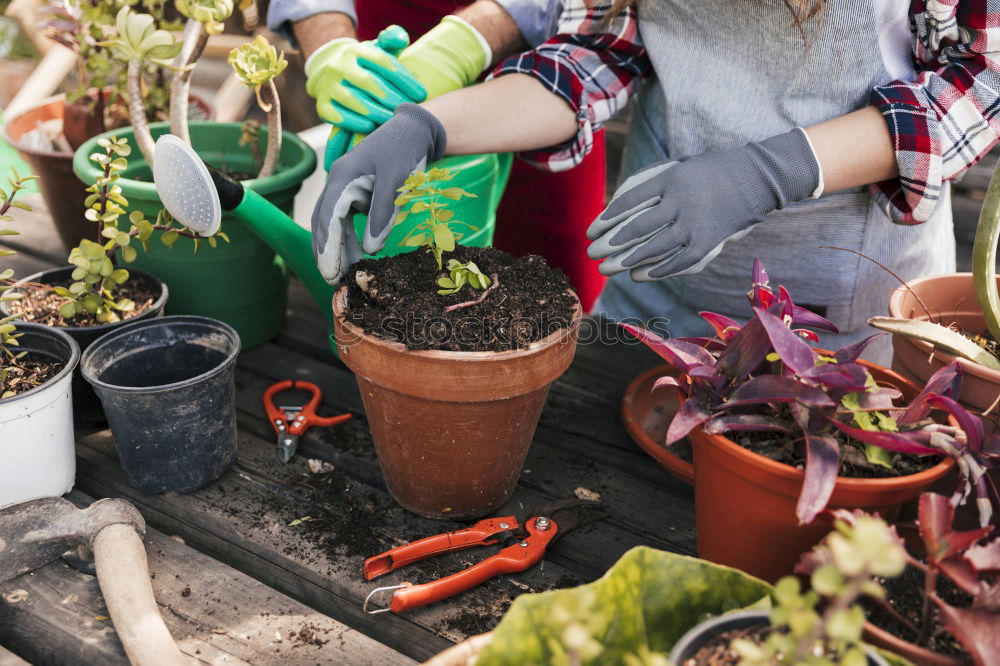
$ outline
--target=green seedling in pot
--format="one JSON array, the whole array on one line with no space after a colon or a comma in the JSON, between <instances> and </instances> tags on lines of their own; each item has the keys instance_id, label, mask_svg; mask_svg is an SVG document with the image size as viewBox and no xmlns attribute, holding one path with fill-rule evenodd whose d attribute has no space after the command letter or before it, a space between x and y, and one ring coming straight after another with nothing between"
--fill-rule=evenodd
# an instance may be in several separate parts
<instances>
[{"instance_id":1,"label":"green seedling in pot","mask_svg":"<svg viewBox=\"0 0 1000 666\"><path fill-rule=\"evenodd\" d=\"M408 209L399 211L393 223L400 224L410 215L425 214L425 219L413 227L402 240L400 244L411 247L423 247L434 256L438 269L443 270L443 253L454 251L458 240L464 235L453 230L454 226L461 225L474 231L478 228L465 222L454 219L454 212L448 208L451 201L458 201L465 197L474 197L478 196L458 187L441 187L456 175L448 169L433 168L426 172L415 170L398 190L399 194L394 203L398 207L409 205Z\"/></svg>"},{"instance_id":2,"label":"green seedling in pot","mask_svg":"<svg viewBox=\"0 0 1000 666\"><path fill-rule=\"evenodd\" d=\"M65 300L58 312L66 321L88 312L100 323L118 322L122 315L135 309L133 300L115 295L129 279L128 270L114 266L112 259L118 252L125 263L132 263L138 255L137 244L145 250L154 231L162 231L161 242L170 248L181 235L194 239L196 253L202 241L194 232L182 226L176 226L168 211L161 211L155 222L148 221L140 211L134 211L127 215L128 226L120 226L127 210L128 202L117 183L121 172L127 168L131 149L126 140L110 137L98 141L104 152L91 155L90 159L101 167L102 173L87 190L85 217L99 226L103 243L85 239L69 253L69 261L74 267L70 287L53 287L54 291ZM220 238L228 243L228 237L221 231L205 239L214 248Z\"/></svg>"},{"instance_id":3,"label":"green seedling in pot","mask_svg":"<svg viewBox=\"0 0 1000 666\"><path fill-rule=\"evenodd\" d=\"M17 315L0 317L0 399L9 397L15 393L7 388L7 380L10 370L10 365L15 363L27 353L15 351L20 336L13 322ZM12 168L13 176L8 179L10 186L9 192L0 187L0 223L12 222L15 218L10 213L11 207L27 211L32 210L28 205L14 199L27 182L37 177L32 175L21 177ZM0 302L7 302L19 299L20 295L8 293L14 274L13 268L0 269ZM0 228L0 237L18 235L18 231L7 228ZM14 251L0 248L0 257L14 255Z\"/></svg>"},{"instance_id":4,"label":"green seedling in pot","mask_svg":"<svg viewBox=\"0 0 1000 666\"><path fill-rule=\"evenodd\" d=\"M797 572L809 574L810 590L803 592L797 577L789 576L779 580L774 589L775 604L770 613L772 632L760 643L738 638L730 645L741 658L740 666L821 665L865 666L868 662L861 638L866 615L858 602L862 596L883 600L885 593L875 577L895 577L904 571L907 560L906 552L896 533L880 518L838 510L834 531L819 545L803 557Z\"/></svg>"},{"instance_id":5,"label":"green seedling in pot","mask_svg":"<svg viewBox=\"0 0 1000 666\"><path fill-rule=\"evenodd\" d=\"M450 295L458 292L467 284L476 289L485 290L491 285L491 278L482 273L478 266L472 261L462 263L455 259L449 259L446 267L450 275L438 278L437 284L440 288L437 292L442 295Z\"/></svg>"},{"instance_id":6,"label":"green seedling in pot","mask_svg":"<svg viewBox=\"0 0 1000 666\"><path fill-rule=\"evenodd\" d=\"M280 102L273 79L283 72L287 65L284 55L280 52L262 36L258 35L254 40L246 43L230 52L228 60L240 81L255 92L258 104L267 115L268 125L268 136L267 147L264 158L258 177L271 176L275 171L280 153L282 132Z\"/></svg>"}]
</instances>

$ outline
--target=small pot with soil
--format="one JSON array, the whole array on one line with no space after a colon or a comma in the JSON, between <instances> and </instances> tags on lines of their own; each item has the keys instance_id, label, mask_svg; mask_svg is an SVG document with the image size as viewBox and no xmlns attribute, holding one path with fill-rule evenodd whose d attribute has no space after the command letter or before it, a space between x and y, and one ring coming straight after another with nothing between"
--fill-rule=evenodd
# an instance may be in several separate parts
<instances>
[{"instance_id":1,"label":"small pot with soil","mask_svg":"<svg viewBox=\"0 0 1000 666\"><path fill-rule=\"evenodd\" d=\"M17 347L7 347L12 352L28 352L14 361L4 357L3 368L7 373L0 387L0 394L12 393L0 400L0 443L4 447L3 462L0 466L0 507L41 497L62 495L73 487L75 475L75 452L71 390L71 378L80 358L80 351L76 342L64 331L36 324L18 322L17 327Z\"/></svg>"},{"instance_id":2,"label":"small pot with soil","mask_svg":"<svg viewBox=\"0 0 1000 666\"><path fill-rule=\"evenodd\" d=\"M516 258L497 250L451 246L447 270L440 270L430 252L415 252L377 260L364 260L352 266L334 298L335 335L342 360L356 375L380 464L390 493L404 507L423 516L459 520L485 516L505 503L513 491L550 386L567 369L573 359L581 315L580 306L564 275L536 256Z\"/></svg>"},{"instance_id":3,"label":"small pot with soil","mask_svg":"<svg viewBox=\"0 0 1000 666\"><path fill-rule=\"evenodd\" d=\"M85 351L95 340L128 322L144 320L161 316L168 298L168 290L164 283L150 273L129 269L130 279L120 287L117 297L130 299L136 305L132 310L120 313L120 322L102 323L86 311L68 319L59 312L67 299L58 295L52 287L68 288L74 281L72 277L75 266L67 266L42 271L19 281L12 293L19 293L21 298L0 304L0 316L16 315L21 320L63 330L76 341L81 351ZM75 423L83 428L105 421L104 413L93 389L78 373L74 373L72 385Z\"/></svg>"},{"instance_id":4,"label":"small pot with soil","mask_svg":"<svg viewBox=\"0 0 1000 666\"><path fill-rule=\"evenodd\" d=\"M197 316L166 316L127 324L103 336L82 355L81 374L94 387L104 407L122 467L130 484L147 493L190 492L221 476L235 458L237 433L236 426L234 372L241 341L233 328L219 321Z\"/></svg>"}]
</instances>

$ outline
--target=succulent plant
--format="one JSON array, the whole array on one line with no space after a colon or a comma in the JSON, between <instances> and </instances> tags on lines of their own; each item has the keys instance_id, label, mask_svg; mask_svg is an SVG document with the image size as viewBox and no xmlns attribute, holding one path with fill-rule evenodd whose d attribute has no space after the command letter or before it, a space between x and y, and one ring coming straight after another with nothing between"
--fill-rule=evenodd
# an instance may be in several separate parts
<instances>
[{"instance_id":1,"label":"succulent plant","mask_svg":"<svg viewBox=\"0 0 1000 666\"><path fill-rule=\"evenodd\" d=\"M268 139L267 148L259 177L269 176L275 172L280 151L282 133L280 103L273 80L284 71L287 66L283 53L279 51L262 36L258 34L254 39L231 51L228 60L236 75L243 84L254 90L259 106L267 113L268 123Z\"/></svg>"}]
</instances>

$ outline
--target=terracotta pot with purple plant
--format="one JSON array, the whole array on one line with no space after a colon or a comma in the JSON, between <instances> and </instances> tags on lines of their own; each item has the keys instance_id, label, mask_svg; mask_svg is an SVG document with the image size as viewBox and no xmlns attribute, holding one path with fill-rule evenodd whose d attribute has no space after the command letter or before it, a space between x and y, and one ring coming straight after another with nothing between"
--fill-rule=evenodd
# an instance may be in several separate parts
<instances>
[{"instance_id":1,"label":"terracotta pot with purple plant","mask_svg":"<svg viewBox=\"0 0 1000 666\"><path fill-rule=\"evenodd\" d=\"M772 289L762 264L755 262L750 300L755 316L744 325L717 314L701 313L717 332L712 338L664 339L646 330L625 326L682 374L660 378L655 387L679 390L681 405L667 430L666 445L689 436L693 447L699 556L774 581L791 571L799 554L811 548L830 529L829 519L817 519L826 507L864 509L895 520L904 505L954 468L982 495L989 491L982 455L982 423L953 400L961 387L961 371L954 363L939 371L922 389L888 370L858 359L873 336L832 353L813 348L819 337L808 328L836 330L831 322L793 303L785 288Z\"/></svg>"}]
</instances>

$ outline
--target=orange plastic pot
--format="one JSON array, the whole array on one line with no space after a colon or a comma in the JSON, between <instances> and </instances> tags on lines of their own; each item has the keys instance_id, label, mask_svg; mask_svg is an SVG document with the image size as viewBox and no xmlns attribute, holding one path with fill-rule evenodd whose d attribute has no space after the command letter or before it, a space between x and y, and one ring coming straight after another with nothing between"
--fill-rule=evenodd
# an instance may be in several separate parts
<instances>
[{"instance_id":1,"label":"orange plastic pot","mask_svg":"<svg viewBox=\"0 0 1000 666\"><path fill-rule=\"evenodd\" d=\"M977 333L986 330L985 318L976 296L972 273L959 273L921 278L911 281L910 285L934 316L936 322L946 326L956 325L964 330ZM987 425L992 423L994 431L1000 432L1000 413L994 404L1000 396L1000 372L963 359L957 359L963 371L963 386L959 399L965 406L981 413L994 405L994 410L986 418ZM956 359L953 355L934 349L931 344L899 335L893 335L893 370L923 383L936 371ZM929 319L927 314L910 291L901 286L892 293L889 304L889 316L921 319Z\"/></svg>"},{"instance_id":2,"label":"orange plastic pot","mask_svg":"<svg viewBox=\"0 0 1000 666\"><path fill-rule=\"evenodd\" d=\"M347 292L344 286L334 296L334 329L341 360L355 373L381 469L390 494L402 507L425 517L461 520L489 515L507 501L514 490L550 386L568 368L574 357L581 315L579 303L571 327L560 330L526 348L504 352L413 351L398 343L385 341L367 334L346 320Z\"/></svg>"},{"instance_id":3,"label":"orange plastic pot","mask_svg":"<svg viewBox=\"0 0 1000 666\"><path fill-rule=\"evenodd\" d=\"M707 435L702 428L695 428L689 436L692 441L694 458L696 524L699 555L704 559L733 567L772 582L791 572L800 555L818 543L831 529L831 522L821 516L808 525L799 525L795 510L804 479L804 471L769 459L740 446L722 435ZM949 458L932 468L914 475L881 479L838 478L828 508L860 509L878 513L889 521L898 518L903 503L913 499L952 469L954 462ZM907 400L916 396L920 388L897 373L860 360L879 384L899 389Z\"/></svg>"}]
</instances>

